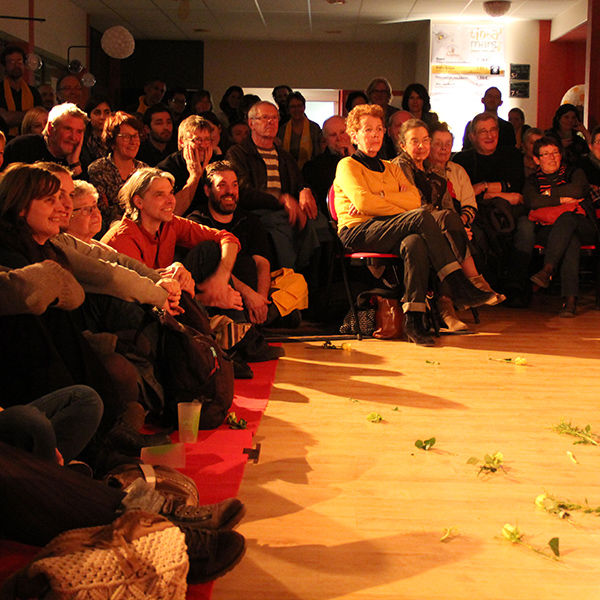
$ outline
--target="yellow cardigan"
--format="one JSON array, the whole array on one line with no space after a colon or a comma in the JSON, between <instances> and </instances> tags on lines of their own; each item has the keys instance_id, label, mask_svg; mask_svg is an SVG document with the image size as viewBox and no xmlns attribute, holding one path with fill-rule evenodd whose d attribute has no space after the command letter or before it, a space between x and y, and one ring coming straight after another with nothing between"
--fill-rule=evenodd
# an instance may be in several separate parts
<instances>
[{"instance_id":1,"label":"yellow cardigan","mask_svg":"<svg viewBox=\"0 0 600 600\"><path fill-rule=\"evenodd\" d=\"M345 157L338 164L334 181L335 207L338 218L338 231L343 227L351 228L377 216L390 216L421 207L421 197L416 187L409 182L400 167L387 161L383 161L385 169L383 173L372 171L351 157ZM349 210L351 204L360 211L360 215L350 216ZM401 191L401 186L405 187L405 191Z\"/></svg>"}]
</instances>

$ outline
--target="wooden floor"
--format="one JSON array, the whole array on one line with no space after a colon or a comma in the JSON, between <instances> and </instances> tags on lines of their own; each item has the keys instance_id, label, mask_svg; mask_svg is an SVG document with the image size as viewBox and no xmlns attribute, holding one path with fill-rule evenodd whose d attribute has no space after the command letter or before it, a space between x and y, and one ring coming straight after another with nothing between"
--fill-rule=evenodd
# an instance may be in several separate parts
<instances>
[{"instance_id":1,"label":"wooden floor","mask_svg":"<svg viewBox=\"0 0 600 600\"><path fill-rule=\"evenodd\" d=\"M596 600L600 598L600 516L573 513L571 524L536 508L533 501L542 491L600 506L600 447L573 445L573 439L550 430L563 417L600 433L600 313L593 310L591 297L576 319L557 319L558 297L535 298L532 310L484 308L476 335L443 337L438 348L422 348L402 342L353 341L351 351L322 349L319 343L286 343L286 358L280 360L271 399L255 440L263 444L260 462L247 468L240 494L249 511L239 531L247 537L248 551L242 563L215 585L213 600L308 600L351 599L522 600ZM553 536L560 539L561 562L554 562L501 540L504 523L518 524L528 543L543 548ZM506 472L480 478L467 459L499 451L505 455ZM434 437L438 441L428 453L415 448L414 441ZM528 366L517 366L488 359L525 356ZM445 527L458 527L458 536L446 542L439 541ZM366 416L374 411L383 415L382 423L370 423Z\"/></svg>"}]
</instances>

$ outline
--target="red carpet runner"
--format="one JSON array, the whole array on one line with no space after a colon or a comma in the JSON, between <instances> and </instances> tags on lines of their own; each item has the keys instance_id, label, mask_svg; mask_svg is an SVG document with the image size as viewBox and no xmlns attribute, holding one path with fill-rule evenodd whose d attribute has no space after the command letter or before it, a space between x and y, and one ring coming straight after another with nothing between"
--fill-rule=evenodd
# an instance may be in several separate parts
<instances>
[{"instance_id":1,"label":"red carpet runner","mask_svg":"<svg viewBox=\"0 0 600 600\"><path fill-rule=\"evenodd\" d=\"M277 366L277 360L264 363L255 363L251 365L255 377L251 380L236 380L234 402L231 410L239 418L245 419L248 424L247 430L233 430L224 425L216 430L199 432L198 443L186 447L186 468L180 470L197 482L201 504L211 504L237 495L248 458L244 452L245 448L252 448L252 441L263 413L267 405ZM29 563L40 549L14 542L0 541L0 585L14 572ZM212 594L213 582L208 584L189 586L187 596L188 600L209 600ZM174 442L178 441L177 433L172 436ZM6 514L1 518L9 518Z\"/></svg>"}]
</instances>

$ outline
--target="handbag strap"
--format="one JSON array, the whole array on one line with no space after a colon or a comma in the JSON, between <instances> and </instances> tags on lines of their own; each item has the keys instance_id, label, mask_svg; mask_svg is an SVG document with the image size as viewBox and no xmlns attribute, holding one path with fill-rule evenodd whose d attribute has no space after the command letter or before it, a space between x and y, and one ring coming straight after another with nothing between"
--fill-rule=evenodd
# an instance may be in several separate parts
<instances>
[{"instance_id":1,"label":"handbag strap","mask_svg":"<svg viewBox=\"0 0 600 600\"><path fill-rule=\"evenodd\" d=\"M143 463L138 465L142 473L145 480L149 485L153 489L157 488L156 487L157 478L155 470L152 465Z\"/></svg>"}]
</instances>

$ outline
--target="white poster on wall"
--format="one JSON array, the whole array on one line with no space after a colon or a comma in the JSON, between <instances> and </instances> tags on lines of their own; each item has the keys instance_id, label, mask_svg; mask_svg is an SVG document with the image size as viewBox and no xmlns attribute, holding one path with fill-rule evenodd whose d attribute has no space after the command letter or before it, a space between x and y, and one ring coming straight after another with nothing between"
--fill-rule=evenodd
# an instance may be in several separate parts
<instances>
[{"instance_id":1,"label":"white poster on wall","mask_svg":"<svg viewBox=\"0 0 600 600\"><path fill-rule=\"evenodd\" d=\"M455 136L454 150L460 150L462 146L462 138L465 126L474 116L484 110L481 100L487 88L496 87L501 91L503 99L508 98L508 80L506 76L505 41L505 24L497 25L488 23L478 24L431 23L431 56L430 91L432 110L438 113L440 120L448 122ZM499 115L505 118L501 107Z\"/></svg>"}]
</instances>

